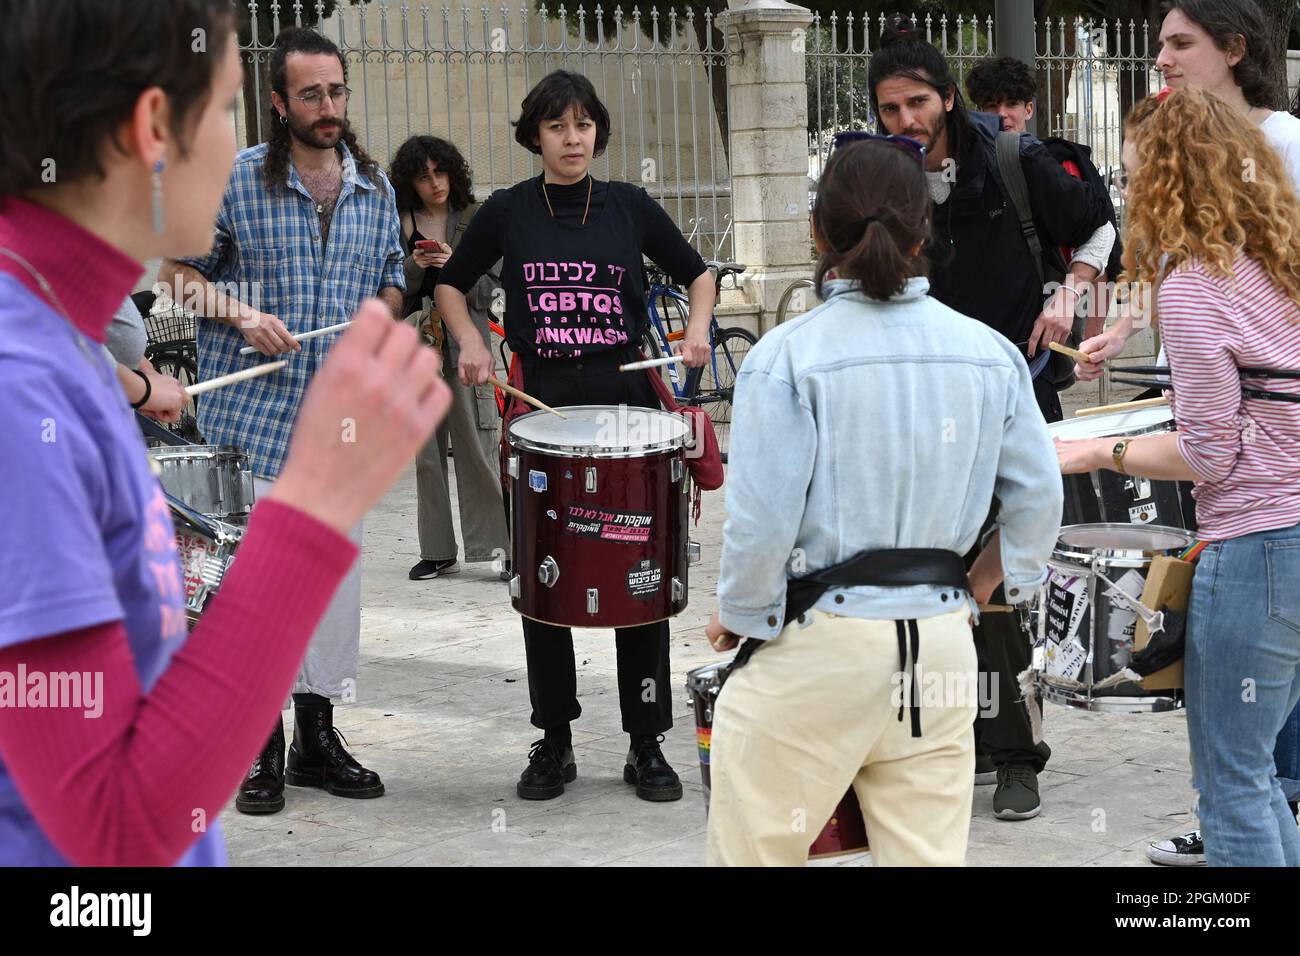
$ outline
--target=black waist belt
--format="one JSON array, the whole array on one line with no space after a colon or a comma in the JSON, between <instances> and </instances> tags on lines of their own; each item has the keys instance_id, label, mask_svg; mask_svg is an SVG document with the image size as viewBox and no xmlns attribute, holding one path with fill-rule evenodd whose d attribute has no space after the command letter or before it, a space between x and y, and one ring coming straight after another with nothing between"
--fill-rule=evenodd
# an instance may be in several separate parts
<instances>
[{"instance_id":1,"label":"black waist belt","mask_svg":"<svg viewBox=\"0 0 1300 956\"><path fill-rule=\"evenodd\" d=\"M872 586L881 587L906 587L922 585L971 591L962 555L944 549L890 549L862 553L831 567L788 581L784 625L802 616L832 587ZM913 737L921 737L919 696L916 685L915 665L919 652L919 632L916 620L896 621L901 673L907 674L908 646L913 663L910 684L911 733ZM733 670L742 666L765 641L750 639L743 643L733 662ZM904 707L900 699L898 719L903 720Z\"/></svg>"},{"instance_id":2,"label":"black waist belt","mask_svg":"<svg viewBox=\"0 0 1300 956\"><path fill-rule=\"evenodd\" d=\"M962 556L944 549L890 549L862 553L831 567L788 581L784 624L788 624L811 609L829 588L854 586L905 587L924 585L945 588L971 590Z\"/></svg>"}]
</instances>

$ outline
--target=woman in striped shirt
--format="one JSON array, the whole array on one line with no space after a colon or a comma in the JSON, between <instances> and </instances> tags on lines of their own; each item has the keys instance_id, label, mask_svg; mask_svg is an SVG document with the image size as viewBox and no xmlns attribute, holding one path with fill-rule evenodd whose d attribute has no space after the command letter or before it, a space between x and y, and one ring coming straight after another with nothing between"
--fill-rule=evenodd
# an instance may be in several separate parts
<instances>
[{"instance_id":1,"label":"woman in striped shirt","mask_svg":"<svg viewBox=\"0 0 1300 956\"><path fill-rule=\"evenodd\" d=\"M1283 165L1258 128L1211 92L1189 89L1174 92L1141 113L1125 152L1130 210L1125 248L1126 281L1154 282L1156 313L1170 362L1178 432L1117 443L1110 439L1057 443L1063 473L1106 469L1153 478L1194 481L1200 537L1211 541L1197 567L1189 618L1186 656L1189 741L1209 864L1300 866L1300 834L1275 775L1272 746L1300 695L1300 380L1254 377L1244 369L1300 369L1300 207ZM1260 391L1276 393L1278 400L1256 398Z\"/></svg>"}]
</instances>

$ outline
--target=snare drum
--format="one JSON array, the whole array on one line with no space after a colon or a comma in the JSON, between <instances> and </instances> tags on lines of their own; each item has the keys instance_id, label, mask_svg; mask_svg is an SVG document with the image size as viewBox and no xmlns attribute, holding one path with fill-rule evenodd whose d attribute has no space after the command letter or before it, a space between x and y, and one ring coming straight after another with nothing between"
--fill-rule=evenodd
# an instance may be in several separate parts
<instances>
[{"instance_id":1,"label":"snare drum","mask_svg":"<svg viewBox=\"0 0 1300 956\"><path fill-rule=\"evenodd\" d=\"M854 789L850 787L809 847L809 865L845 865L864 861L870 852L863 816ZM711 793L710 755L714 710L720 692L732 668L733 662L729 660L699 667L688 672L686 685L697 728L697 744L707 814Z\"/></svg>"},{"instance_id":2,"label":"snare drum","mask_svg":"<svg viewBox=\"0 0 1300 956\"><path fill-rule=\"evenodd\" d=\"M688 564L699 556L688 540L690 484L684 456L690 426L680 416L649 408L592 405L563 407L566 421L544 410L516 417L507 429L510 452L508 460L513 570L509 588L514 608L526 617L561 626L628 627L661 621L687 607Z\"/></svg>"},{"instance_id":3,"label":"snare drum","mask_svg":"<svg viewBox=\"0 0 1300 956\"><path fill-rule=\"evenodd\" d=\"M219 588L226 573L234 560L236 548L243 534L242 528L217 519L207 518L168 493L166 497L172 517L186 598L187 621L191 630L199 621L209 599Z\"/></svg>"},{"instance_id":4,"label":"snare drum","mask_svg":"<svg viewBox=\"0 0 1300 956\"><path fill-rule=\"evenodd\" d=\"M1193 530L1196 526L1190 483L1151 479L1102 470L1063 476L1065 497L1063 525L1104 523L1147 524ZM1171 410L1166 406L1072 419L1048 424L1053 439L1074 440L1101 438L1119 439L1174 432L1176 428Z\"/></svg>"},{"instance_id":5,"label":"snare drum","mask_svg":"<svg viewBox=\"0 0 1300 956\"><path fill-rule=\"evenodd\" d=\"M149 453L156 463L159 480L166 493L202 515L241 523L248 517L254 502L253 476L248 455L235 446L186 444L150 448Z\"/></svg>"},{"instance_id":6,"label":"snare drum","mask_svg":"<svg viewBox=\"0 0 1300 956\"><path fill-rule=\"evenodd\" d=\"M1063 528L1049 563L1049 577L1038 597L1034 658L1046 699L1085 710L1121 713L1158 712L1182 707L1180 690L1153 692L1130 680L1097 691L1094 687L1128 666L1131 657L1138 613L1134 606L1140 600L1153 556L1178 553L1194 542L1191 535L1179 529L1155 526L1136 527L1125 524L1086 524ZM1110 592L1111 584L1129 598Z\"/></svg>"}]
</instances>

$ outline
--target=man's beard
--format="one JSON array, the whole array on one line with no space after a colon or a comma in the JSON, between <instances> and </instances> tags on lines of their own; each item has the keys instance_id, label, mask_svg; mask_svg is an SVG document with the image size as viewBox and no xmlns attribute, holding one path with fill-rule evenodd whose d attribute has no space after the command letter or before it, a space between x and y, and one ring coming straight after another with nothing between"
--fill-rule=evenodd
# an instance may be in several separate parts
<instances>
[{"instance_id":1,"label":"man's beard","mask_svg":"<svg viewBox=\"0 0 1300 956\"><path fill-rule=\"evenodd\" d=\"M305 145L320 149L334 148L341 141L343 133L348 127L346 118L338 118L327 120L317 120L307 124L302 124L292 117L289 117L288 127L292 137ZM327 124L326 128L322 129L322 124Z\"/></svg>"}]
</instances>

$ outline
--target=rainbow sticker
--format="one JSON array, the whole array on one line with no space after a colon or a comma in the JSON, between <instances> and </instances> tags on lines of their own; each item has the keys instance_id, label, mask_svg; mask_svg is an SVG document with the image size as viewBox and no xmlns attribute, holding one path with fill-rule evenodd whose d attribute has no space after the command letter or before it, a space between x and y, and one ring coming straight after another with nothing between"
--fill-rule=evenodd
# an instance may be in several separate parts
<instances>
[{"instance_id":1,"label":"rainbow sticker","mask_svg":"<svg viewBox=\"0 0 1300 956\"><path fill-rule=\"evenodd\" d=\"M697 728L697 745L700 763L707 766L710 762L711 738L711 728Z\"/></svg>"}]
</instances>

